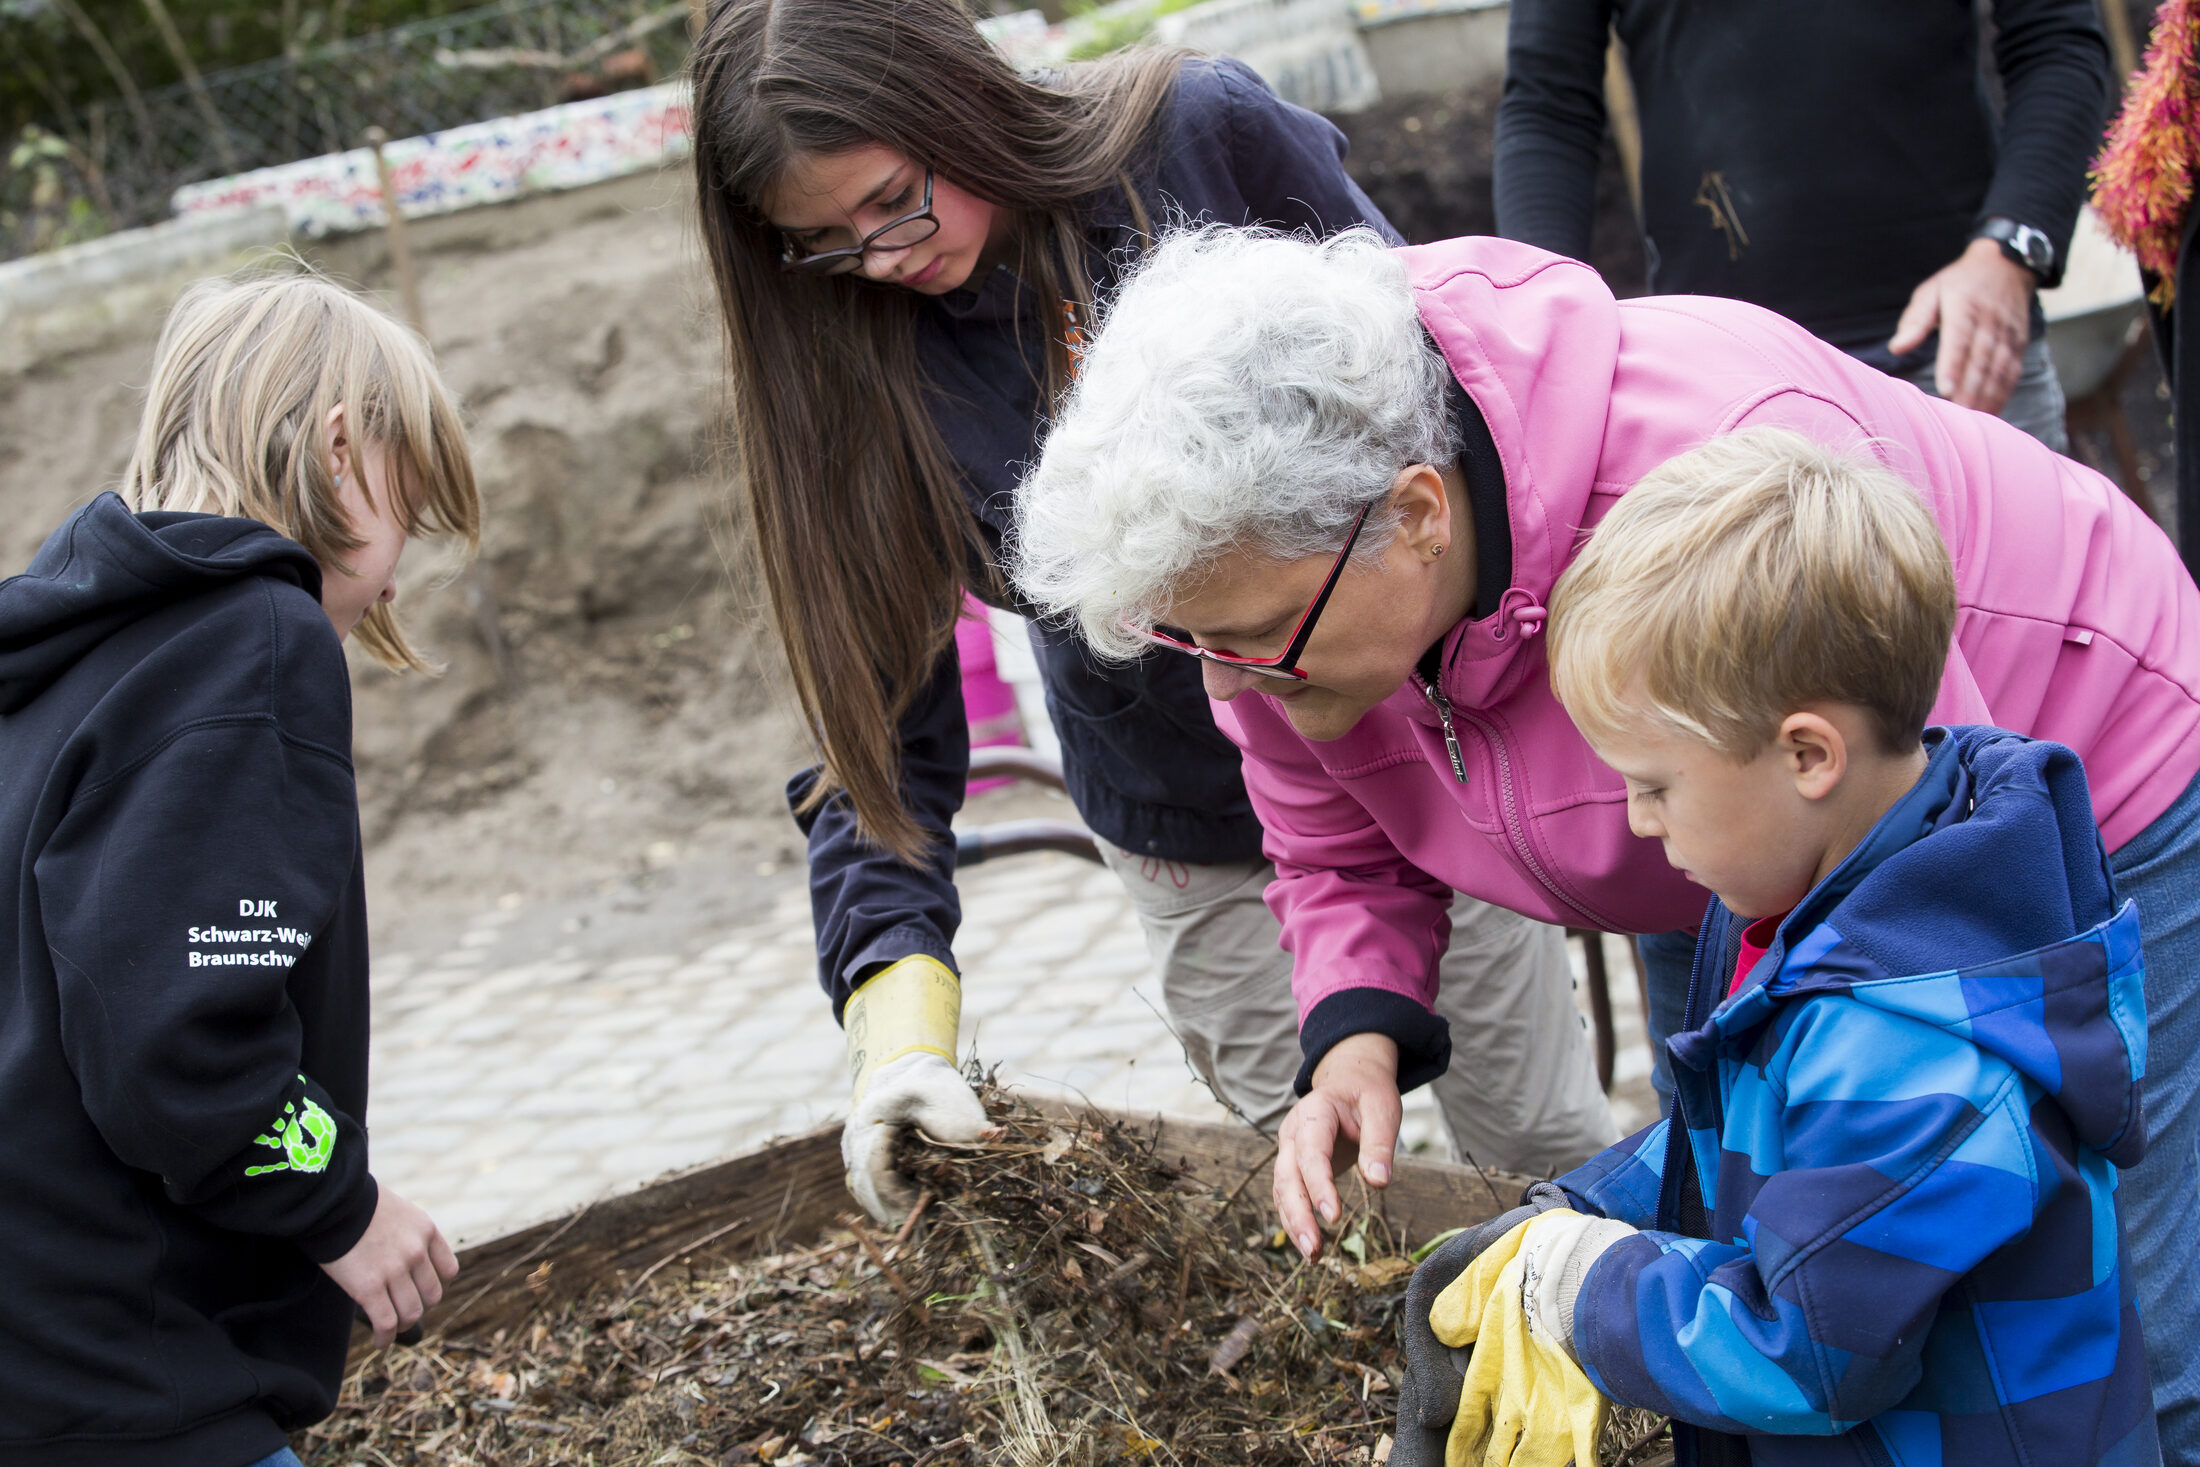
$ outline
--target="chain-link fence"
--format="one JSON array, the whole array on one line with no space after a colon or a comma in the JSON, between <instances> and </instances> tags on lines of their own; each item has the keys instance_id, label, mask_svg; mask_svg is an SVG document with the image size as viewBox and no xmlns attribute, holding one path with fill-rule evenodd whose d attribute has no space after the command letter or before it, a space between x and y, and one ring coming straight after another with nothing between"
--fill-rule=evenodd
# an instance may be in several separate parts
<instances>
[{"instance_id":1,"label":"chain-link fence","mask_svg":"<svg viewBox=\"0 0 2200 1467\"><path fill-rule=\"evenodd\" d=\"M660 81L677 72L688 50L690 4L650 0L505 0L499 3L256 64L207 74L197 80L146 93L135 106L112 100L90 110L88 147L67 149L83 202L119 229L167 218L172 194L180 185L357 147L369 126L380 126L393 138L445 129ZM0 259L37 246L25 229L0 229Z\"/></svg>"}]
</instances>

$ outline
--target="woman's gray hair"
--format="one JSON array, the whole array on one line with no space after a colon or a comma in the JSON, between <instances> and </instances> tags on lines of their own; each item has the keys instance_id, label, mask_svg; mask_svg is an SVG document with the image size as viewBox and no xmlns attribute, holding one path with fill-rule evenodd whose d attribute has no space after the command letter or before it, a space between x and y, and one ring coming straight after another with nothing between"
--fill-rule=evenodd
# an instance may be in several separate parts
<instances>
[{"instance_id":1,"label":"woman's gray hair","mask_svg":"<svg viewBox=\"0 0 2200 1467\"><path fill-rule=\"evenodd\" d=\"M1386 499L1400 470L1414 463L1448 464L1457 450L1446 401L1448 368L1421 326L1403 264L1373 231L1360 227L1317 242L1268 230L1210 226L1166 236L1125 283L1083 356L1079 379L1018 493L1009 569L1016 586L1047 616L1073 622L1101 656L1128 660L1146 648L1140 635L1223 553L1241 551L1280 562L1337 552L1361 507ZM1361 532L1355 560L1378 558L1397 528L1396 514L1378 506Z\"/></svg>"}]
</instances>

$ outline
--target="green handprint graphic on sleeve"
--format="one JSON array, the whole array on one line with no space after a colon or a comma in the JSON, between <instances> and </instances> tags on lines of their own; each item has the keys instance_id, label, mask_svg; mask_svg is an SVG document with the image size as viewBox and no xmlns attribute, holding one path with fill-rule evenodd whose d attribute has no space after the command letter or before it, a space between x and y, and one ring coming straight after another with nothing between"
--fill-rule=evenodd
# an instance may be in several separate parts
<instances>
[{"instance_id":1,"label":"green handprint graphic on sleeve","mask_svg":"<svg viewBox=\"0 0 2200 1467\"><path fill-rule=\"evenodd\" d=\"M281 1152L284 1160L245 1168L244 1176L249 1177L285 1171L319 1173L325 1170L333 1153L337 1131L334 1119L309 1096L302 1096L299 1104L286 1102L269 1133L255 1137L255 1143Z\"/></svg>"}]
</instances>

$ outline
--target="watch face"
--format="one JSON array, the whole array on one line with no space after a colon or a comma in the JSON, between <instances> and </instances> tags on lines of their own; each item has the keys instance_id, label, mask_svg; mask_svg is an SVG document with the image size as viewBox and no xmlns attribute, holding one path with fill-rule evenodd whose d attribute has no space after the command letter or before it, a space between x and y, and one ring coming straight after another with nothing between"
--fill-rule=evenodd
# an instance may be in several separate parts
<instances>
[{"instance_id":1,"label":"watch face","mask_svg":"<svg viewBox=\"0 0 2200 1467\"><path fill-rule=\"evenodd\" d=\"M2019 226L2015 241L2029 266L2044 275L2050 268L2053 253L2051 245L2043 232L2028 226Z\"/></svg>"},{"instance_id":2,"label":"watch face","mask_svg":"<svg viewBox=\"0 0 2200 1467\"><path fill-rule=\"evenodd\" d=\"M1987 222L1981 234L1996 241L2013 260L2028 267L2043 279L2051 272L2054 256L2053 247L2043 230L2006 219L1994 219Z\"/></svg>"}]
</instances>

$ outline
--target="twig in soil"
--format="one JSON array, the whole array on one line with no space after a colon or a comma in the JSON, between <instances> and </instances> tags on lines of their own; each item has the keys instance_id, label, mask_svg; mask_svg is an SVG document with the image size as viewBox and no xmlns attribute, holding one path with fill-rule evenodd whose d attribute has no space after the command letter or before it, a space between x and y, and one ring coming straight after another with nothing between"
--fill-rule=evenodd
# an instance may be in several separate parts
<instances>
[{"instance_id":1,"label":"twig in soil","mask_svg":"<svg viewBox=\"0 0 2200 1467\"><path fill-rule=\"evenodd\" d=\"M746 1218L737 1219L676 1249L651 1265L637 1278L626 1298L630 1301L657 1272L669 1264L749 1224Z\"/></svg>"},{"instance_id":2,"label":"twig in soil","mask_svg":"<svg viewBox=\"0 0 2200 1467\"><path fill-rule=\"evenodd\" d=\"M1192 1258L1190 1250L1186 1249L1181 1254L1178 1280L1175 1295L1175 1300L1166 1337L1167 1342L1173 1344L1183 1326L1190 1278Z\"/></svg>"},{"instance_id":3,"label":"twig in soil","mask_svg":"<svg viewBox=\"0 0 2200 1467\"><path fill-rule=\"evenodd\" d=\"M594 1203L590 1203L584 1206L541 1243L520 1258L509 1264L472 1294L459 1308L438 1323L438 1335L446 1334L492 1289L517 1269L539 1258L576 1226L588 1215Z\"/></svg>"},{"instance_id":4,"label":"twig in soil","mask_svg":"<svg viewBox=\"0 0 2200 1467\"><path fill-rule=\"evenodd\" d=\"M935 1194L929 1190L924 1190L920 1195L888 1246L892 1248L899 1248L909 1237L926 1210L935 1199Z\"/></svg>"},{"instance_id":5,"label":"twig in soil","mask_svg":"<svg viewBox=\"0 0 2200 1467\"><path fill-rule=\"evenodd\" d=\"M1225 1211L1234 1204L1252 1178L1273 1161L1280 1152L1280 1144L1272 1143L1267 1152L1247 1170L1237 1183L1225 1197L1223 1204Z\"/></svg>"},{"instance_id":6,"label":"twig in soil","mask_svg":"<svg viewBox=\"0 0 2200 1467\"><path fill-rule=\"evenodd\" d=\"M886 1259L882 1250L859 1220L849 1217L845 1222L861 1247L881 1274L896 1293L906 1297L911 1293L908 1283L892 1266Z\"/></svg>"},{"instance_id":7,"label":"twig in soil","mask_svg":"<svg viewBox=\"0 0 2200 1467\"><path fill-rule=\"evenodd\" d=\"M1671 1424L1669 1418L1658 1417L1644 1430L1625 1445L1608 1467L1630 1467L1638 1455L1645 1453L1666 1433Z\"/></svg>"}]
</instances>

